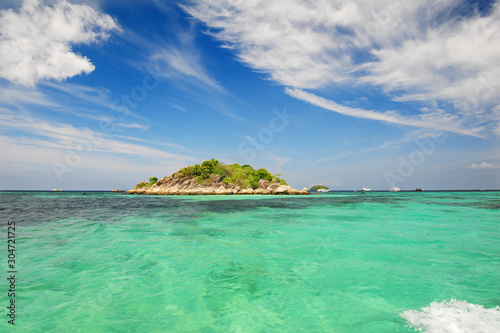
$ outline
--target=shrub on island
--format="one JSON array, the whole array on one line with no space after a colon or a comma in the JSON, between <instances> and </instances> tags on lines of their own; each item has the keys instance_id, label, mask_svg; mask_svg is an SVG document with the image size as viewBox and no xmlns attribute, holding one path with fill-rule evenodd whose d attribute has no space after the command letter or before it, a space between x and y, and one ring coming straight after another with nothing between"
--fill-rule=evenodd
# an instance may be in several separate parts
<instances>
[{"instance_id":1,"label":"shrub on island","mask_svg":"<svg viewBox=\"0 0 500 333\"><path fill-rule=\"evenodd\" d=\"M259 188L259 180L263 179L272 183L279 183L286 186L287 182L263 168L256 170L249 165L245 165L241 166L237 163L229 165L226 165L212 158L211 160L205 161L200 165L189 166L184 168L179 171L182 175L192 178L196 178L197 182L203 185L209 185L215 180L220 178L224 184L230 184L244 188L248 186L253 189Z\"/></svg>"},{"instance_id":2,"label":"shrub on island","mask_svg":"<svg viewBox=\"0 0 500 333\"><path fill-rule=\"evenodd\" d=\"M148 188L154 185L158 182L158 178L156 177L150 177L149 179L149 183L144 181L141 182L137 184L135 188L141 188L146 187Z\"/></svg>"},{"instance_id":3,"label":"shrub on island","mask_svg":"<svg viewBox=\"0 0 500 333\"><path fill-rule=\"evenodd\" d=\"M256 169L247 164L241 165L236 163L227 165L222 163L215 159L211 159L203 162L203 163L185 167L159 180L155 177L150 177L149 182L145 181L141 182L133 189L126 191L127 194L177 195L208 195L212 194L219 195L242 194L270 194L299 195L310 194L305 187L300 191L289 186L284 179L280 178L281 174L272 174L264 168Z\"/></svg>"},{"instance_id":4,"label":"shrub on island","mask_svg":"<svg viewBox=\"0 0 500 333\"><path fill-rule=\"evenodd\" d=\"M316 185L312 187L311 187L309 191L316 191L320 189L329 190L329 188L325 186L321 185Z\"/></svg>"}]
</instances>

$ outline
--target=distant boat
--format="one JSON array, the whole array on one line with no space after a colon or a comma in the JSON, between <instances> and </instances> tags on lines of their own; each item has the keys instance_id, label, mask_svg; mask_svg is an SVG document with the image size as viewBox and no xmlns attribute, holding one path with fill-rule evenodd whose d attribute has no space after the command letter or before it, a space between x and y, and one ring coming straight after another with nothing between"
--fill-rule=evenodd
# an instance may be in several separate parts
<instances>
[{"instance_id":1,"label":"distant boat","mask_svg":"<svg viewBox=\"0 0 500 333\"><path fill-rule=\"evenodd\" d=\"M364 192L371 191L371 189L364 187L363 187L361 191Z\"/></svg>"},{"instance_id":2,"label":"distant boat","mask_svg":"<svg viewBox=\"0 0 500 333\"><path fill-rule=\"evenodd\" d=\"M424 191L420 188L417 188L413 191Z\"/></svg>"},{"instance_id":3,"label":"distant boat","mask_svg":"<svg viewBox=\"0 0 500 333\"><path fill-rule=\"evenodd\" d=\"M54 189L51 191L62 191L64 190L58 189Z\"/></svg>"},{"instance_id":4,"label":"distant boat","mask_svg":"<svg viewBox=\"0 0 500 333\"><path fill-rule=\"evenodd\" d=\"M317 189L316 192L330 192L332 191L328 189L324 189L320 188L321 189Z\"/></svg>"},{"instance_id":5,"label":"distant boat","mask_svg":"<svg viewBox=\"0 0 500 333\"><path fill-rule=\"evenodd\" d=\"M388 191L393 192L399 192L400 190L401 189L395 186L394 186Z\"/></svg>"}]
</instances>

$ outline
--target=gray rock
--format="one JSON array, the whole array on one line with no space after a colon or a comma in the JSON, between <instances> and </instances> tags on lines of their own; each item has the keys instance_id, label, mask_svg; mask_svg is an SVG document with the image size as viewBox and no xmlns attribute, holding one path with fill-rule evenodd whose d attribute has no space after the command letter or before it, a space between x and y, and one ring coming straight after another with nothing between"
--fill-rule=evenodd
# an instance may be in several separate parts
<instances>
[{"instance_id":1,"label":"gray rock","mask_svg":"<svg viewBox=\"0 0 500 333\"><path fill-rule=\"evenodd\" d=\"M260 179L258 182L259 188L264 190L268 188L270 184L270 182L264 179Z\"/></svg>"},{"instance_id":2,"label":"gray rock","mask_svg":"<svg viewBox=\"0 0 500 333\"><path fill-rule=\"evenodd\" d=\"M276 183L269 185L267 188L267 190L272 191L276 190L279 186L282 186L278 183Z\"/></svg>"}]
</instances>

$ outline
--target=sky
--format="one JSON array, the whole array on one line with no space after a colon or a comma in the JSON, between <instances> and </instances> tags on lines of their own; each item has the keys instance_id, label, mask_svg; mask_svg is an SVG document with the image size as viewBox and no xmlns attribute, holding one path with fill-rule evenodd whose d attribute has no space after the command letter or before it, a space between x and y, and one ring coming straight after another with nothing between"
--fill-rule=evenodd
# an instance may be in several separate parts
<instances>
[{"instance_id":1,"label":"sky","mask_svg":"<svg viewBox=\"0 0 500 333\"><path fill-rule=\"evenodd\" d=\"M193 0L188 1L124 0L0 0L0 190L97 190L128 189L153 176L162 178L181 168L215 158L224 163L248 164L280 175L297 189L322 184L334 190L387 189L396 186L402 189L500 189L500 1L419 0L409 1L385 0L281 0Z\"/></svg>"}]
</instances>

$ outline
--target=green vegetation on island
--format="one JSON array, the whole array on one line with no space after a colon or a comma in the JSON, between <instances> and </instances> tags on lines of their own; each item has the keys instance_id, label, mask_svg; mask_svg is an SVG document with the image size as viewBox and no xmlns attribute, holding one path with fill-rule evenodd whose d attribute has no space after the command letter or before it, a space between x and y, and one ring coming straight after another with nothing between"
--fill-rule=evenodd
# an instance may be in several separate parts
<instances>
[{"instance_id":1,"label":"green vegetation on island","mask_svg":"<svg viewBox=\"0 0 500 333\"><path fill-rule=\"evenodd\" d=\"M280 174L272 174L264 168L256 169L249 165L231 164L228 165L221 163L218 160L212 159L199 164L185 167L159 180L155 177L151 177L149 181L144 181L136 185L136 187L125 192L125 193L130 194L163 195L248 195L252 194L263 195L305 195L310 194L305 187L301 190L295 189L288 185L285 180L280 178Z\"/></svg>"},{"instance_id":2,"label":"green vegetation on island","mask_svg":"<svg viewBox=\"0 0 500 333\"><path fill-rule=\"evenodd\" d=\"M150 187L157 183L158 182L158 178L156 177L150 177L149 179L149 183L145 182L144 181L137 184L136 187L137 188L146 187Z\"/></svg>"},{"instance_id":3,"label":"green vegetation on island","mask_svg":"<svg viewBox=\"0 0 500 333\"><path fill-rule=\"evenodd\" d=\"M316 185L312 187L311 187L309 191L316 191L320 189L329 190L329 188L325 186L321 185Z\"/></svg>"},{"instance_id":4,"label":"green vegetation on island","mask_svg":"<svg viewBox=\"0 0 500 333\"><path fill-rule=\"evenodd\" d=\"M212 158L213 159L205 161L200 165L189 166L178 171L187 177L197 178L197 182L202 185L210 185L216 178L221 178L223 184L230 184L244 188L248 186L253 189L259 188L259 180L263 179L273 183L279 183L282 185L286 185L285 180L279 178L263 168L256 170L249 165L245 165L241 166L237 163L229 165L226 165Z\"/></svg>"},{"instance_id":5,"label":"green vegetation on island","mask_svg":"<svg viewBox=\"0 0 500 333\"><path fill-rule=\"evenodd\" d=\"M224 184L230 184L244 188L249 187L256 190L259 186L259 180L263 179L271 183L278 183L281 185L287 185L286 181L277 177L280 175L273 175L264 168L254 169L249 165L242 165L236 164L226 165L212 158L211 160L204 161L201 165L197 164L183 168L176 173L188 178L195 179L201 185L207 186L213 183L220 181ZM142 182L136 185L136 188L149 187L158 183L158 179L155 177L151 177L149 183L145 182Z\"/></svg>"}]
</instances>

